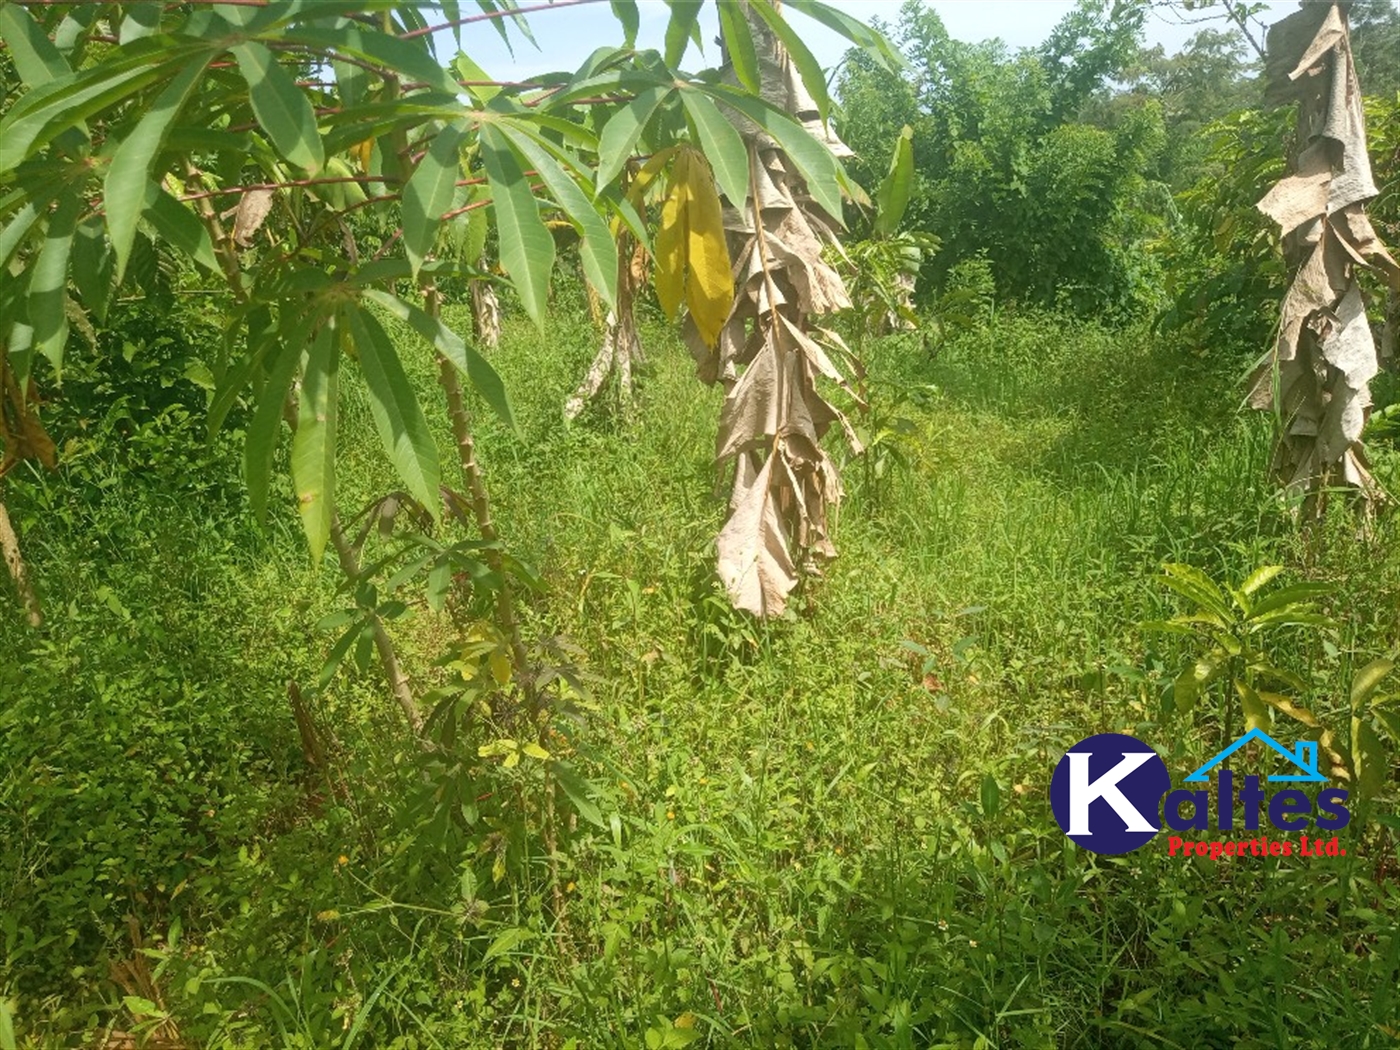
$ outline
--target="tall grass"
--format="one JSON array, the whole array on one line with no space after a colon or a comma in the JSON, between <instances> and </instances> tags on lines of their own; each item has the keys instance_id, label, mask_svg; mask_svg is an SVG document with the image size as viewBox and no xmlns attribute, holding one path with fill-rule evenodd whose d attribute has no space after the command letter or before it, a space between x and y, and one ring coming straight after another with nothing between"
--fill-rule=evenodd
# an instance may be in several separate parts
<instances>
[{"instance_id":1,"label":"tall grass","mask_svg":"<svg viewBox=\"0 0 1400 1050\"><path fill-rule=\"evenodd\" d=\"M1267 481L1268 423L1238 414L1238 370L1142 329L1111 331L1046 315L1006 316L928 356L914 337L890 336L870 348L874 411L906 422L880 478L851 463L836 539L842 555L781 620L762 626L729 611L712 578L713 538L725 512L711 461L720 395L694 380L688 356L659 322L642 327L651 362L630 413L594 412L566 427L559 410L595 347L584 313L563 303L547 333L511 323L493 360L515 397L518 437L475 405L485 466L508 547L540 570L547 588L529 609L529 631L567 636L585 652L591 691L574 730L584 768L599 790L604 827L577 820L556 858L569 907L551 917L545 859L536 848L497 879L494 841L456 840L451 856L423 836L404 800L421 788L404 742L374 705L375 677L349 671L316 701L343 763L345 785L298 806L267 790L299 783L293 771L244 765L241 802L252 825L206 846L207 881L183 900L154 892L134 905L155 928L182 914L186 941L171 948L165 994L185 1030L221 1045L266 1045L288 1026L275 1007L294 989L299 1030L364 1046L850 1046L1385 1046L1400 1009L1393 833L1355 826L1356 851L1312 865L1183 863L1151 847L1124 859L1098 858L1072 847L1052 822L1045 793L1059 751L1090 732L1129 729L1176 757L1215 740L1164 702L1183 653L1136 626L1172 609L1151 579L1162 561L1186 561L1233 580L1266 560L1339 584L1342 633L1302 639L1280 658L1312 675L1319 709L1334 710L1349 660L1395 651L1400 578L1393 519L1359 542L1345 518L1300 536ZM262 705L282 712L278 673L310 680L331 639L310 629L337 602L331 573L312 574L287 515L264 537L245 529L192 533L211 582L178 595L181 622L217 617L225 630L197 634L199 653L163 649L159 658L221 705L217 676L242 662L258 676ZM143 616L170 585L116 568L152 557L149 548L92 554L86 530L33 515L37 571L58 604L94 600L86 566L102 557L112 592ZM0 978L40 1042L66 1027L129 1016L100 973L66 979L30 962ZM366 502L390 486L364 406L352 403L343 427L344 506ZM54 696L60 674L7 622L4 666L24 666L23 689ZM427 612L399 627L414 673L428 680L441 631ZM113 486L160 533L187 527L130 476ZM65 948L88 969L123 951L117 925ZM294 741L289 715L249 731ZM434 396L427 358L409 363L426 399ZM24 772L6 777L9 797L25 797ZM156 693L126 693L132 707L159 703ZM83 619L71 628L97 638L107 627Z\"/></svg>"}]
</instances>

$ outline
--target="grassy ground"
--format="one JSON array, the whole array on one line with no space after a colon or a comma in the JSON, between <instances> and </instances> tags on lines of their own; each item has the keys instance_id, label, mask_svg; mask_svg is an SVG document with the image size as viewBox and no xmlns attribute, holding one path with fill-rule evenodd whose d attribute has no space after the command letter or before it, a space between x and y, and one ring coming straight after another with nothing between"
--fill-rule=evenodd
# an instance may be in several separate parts
<instances>
[{"instance_id":1,"label":"grassy ground","mask_svg":"<svg viewBox=\"0 0 1400 1050\"><path fill-rule=\"evenodd\" d=\"M1339 588L1328 604L1342 626L1286 637L1274 655L1310 682L1309 705L1341 729L1350 668L1399 647L1400 565L1393 517L1360 538L1344 514L1299 535L1267 483L1268 423L1238 415L1236 369L1141 329L1113 332L1048 316L1005 316L928 354L912 336L870 345L877 455L847 465L836 562L781 621L762 627L730 612L711 580L712 540L723 515L711 459L718 404L663 326L645 326L652 364L630 414L594 413L566 428L559 409L594 350L587 325L511 326L496 358L522 423L517 437L483 413L480 442L504 537L544 581L528 608L528 632L575 646L589 688L572 694L556 738L594 787L593 810L567 817L548 857L537 762L471 761L448 769L415 753L371 668L315 685L334 634L315 625L346 602L331 566L313 574L289 513L257 532L236 487L236 436L205 454L199 472L162 472L138 454L10 490L52 618L35 636L7 608L0 638L1 738L1 983L33 1045L79 1045L84 1029L153 1032L215 1046L582 1046L1389 1047L1400 1025L1395 832L1363 816L1350 826L1348 857L1227 864L1168 857L1159 842L1121 859L1085 854L1059 833L1046 799L1058 753L1092 731L1135 731L1181 768L1220 745L1217 697L1182 716L1167 700L1187 650L1137 627L1176 608L1152 579L1162 561L1186 561L1231 582L1270 560ZM343 426L344 507L360 506L389 487L365 406L352 395ZM455 636L451 617L416 608L393 625L420 684L443 681L432 661ZM329 772L307 767L286 697L286 681L300 682L330 750ZM1395 812L1394 770L1375 813ZM1397 481L1396 459L1380 454L1379 471Z\"/></svg>"}]
</instances>

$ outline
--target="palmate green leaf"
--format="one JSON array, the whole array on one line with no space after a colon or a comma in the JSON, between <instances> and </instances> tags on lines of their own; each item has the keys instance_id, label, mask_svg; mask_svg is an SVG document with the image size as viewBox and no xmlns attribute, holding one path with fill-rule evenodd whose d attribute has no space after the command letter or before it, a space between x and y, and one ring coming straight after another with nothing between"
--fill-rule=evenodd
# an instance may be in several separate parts
<instances>
[{"instance_id":1,"label":"palmate green leaf","mask_svg":"<svg viewBox=\"0 0 1400 1050\"><path fill-rule=\"evenodd\" d=\"M244 454L244 471L251 507L258 523L265 524L267 500L273 461L279 439L288 395L301 360L301 344L279 339L268 348L274 354L270 371L258 394L255 408L246 430Z\"/></svg>"},{"instance_id":2,"label":"palmate green leaf","mask_svg":"<svg viewBox=\"0 0 1400 1050\"><path fill-rule=\"evenodd\" d=\"M504 385L492 365L473 348L439 320L421 309L392 294L376 289L366 289L363 294L364 299L377 303L394 316L407 323L461 372L466 375L474 387L505 425L515 432L517 427Z\"/></svg>"},{"instance_id":3,"label":"palmate green leaf","mask_svg":"<svg viewBox=\"0 0 1400 1050\"><path fill-rule=\"evenodd\" d=\"M769 27L779 39L799 73L804 86L814 101L822 121L826 121L831 111L831 100L827 86L825 71L792 25L787 21L770 0L750 0L749 9L755 12Z\"/></svg>"},{"instance_id":4,"label":"palmate green leaf","mask_svg":"<svg viewBox=\"0 0 1400 1050\"><path fill-rule=\"evenodd\" d=\"M319 565L329 536L334 497L337 413L338 403L339 335L332 318L320 328L309 349L300 388L297 424L291 448L291 473L300 515L314 564Z\"/></svg>"},{"instance_id":5,"label":"palmate green leaf","mask_svg":"<svg viewBox=\"0 0 1400 1050\"><path fill-rule=\"evenodd\" d=\"M538 206L520 164L503 133L488 123L480 130L481 157L491 191L498 232L501 261L520 295L525 310L536 324L542 324L546 311L548 286L555 259L554 239L540 217Z\"/></svg>"},{"instance_id":6,"label":"palmate green leaf","mask_svg":"<svg viewBox=\"0 0 1400 1050\"><path fill-rule=\"evenodd\" d=\"M595 188L600 192L614 182L636 150L638 140L658 107L670 94L673 89L666 86L649 86L637 92L636 96L609 119L600 136L598 147L599 165Z\"/></svg>"},{"instance_id":7,"label":"palmate green leaf","mask_svg":"<svg viewBox=\"0 0 1400 1050\"><path fill-rule=\"evenodd\" d=\"M440 465L436 446L424 415L390 338L374 316L351 304L344 312L347 329L355 348L369 393L371 412L389 459L410 493L437 519L440 515Z\"/></svg>"},{"instance_id":8,"label":"palmate green leaf","mask_svg":"<svg viewBox=\"0 0 1400 1050\"><path fill-rule=\"evenodd\" d=\"M70 128L80 125L93 115L131 96L164 77L202 50L201 46L169 47L156 40L142 40L94 69L51 81L21 96L0 122L0 173L8 172Z\"/></svg>"},{"instance_id":9,"label":"palmate green leaf","mask_svg":"<svg viewBox=\"0 0 1400 1050\"><path fill-rule=\"evenodd\" d=\"M711 97L743 114L775 140L797 167L814 199L834 221L841 223L842 210L839 178L843 169L827 147L785 114L764 102L727 85L717 84L702 87Z\"/></svg>"},{"instance_id":10,"label":"palmate green leaf","mask_svg":"<svg viewBox=\"0 0 1400 1050\"><path fill-rule=\"evenodd\" d=\"M698 17L704 0L664 0L671 11L665 34L665 63L672 68L678 67L689 42L694 41L699 47Z\"/></svg>"},{"instance_id":11,"label":"palmate green leaf","mask_svg":"<svg viewBox=\"0 0 1400 1050\"><path fill-rule=\"evenodd\" d=\"M577 226L581 234L580 256L586 274L590 282L610 308L615 304L617 295L618 256L616 243L606 223L582 188L561 166L544 144L532 137L528 125L502 121L496 126L529 165L534 169L566 217Z\"/></svg>"},{"instance_id":12,"label":"palmate green leaf","mask_svg":"<svg viewBox=\"0 0 1400 1050\"><path fill-rule=\"evenodd\" d=\"M698 145L709 162L721 189L734 207L742 207L749 194L749 155L742 138L732 123L724 117L712 100L700 91L687 89L680 92L680 97L694 125Z\"/></svg>"},{"instance_id":13,"label":"palmate green leaf","mask_svg":"<svg viewBox=\"0 0 1400 1050\"><path fill-rule=\"evenodd\" d=\"M640 17L636 0L611 0L611 9L615 17L622 26L624 31L624 48L631 49L635 47L640 24ZM720 4L721 9L726 5Z\"/></svg>"},{"instance_id":14,"label":"palmate green leaf","mask_svg":"<svg viewBox=\"0 0 1400 1050\"><path fill-rule=\"evenodd\" d=\"M452 208L460 165L460 149L466 134L465 123L457 122L442 128L435 137L404 189L402 201L403 230L402 239L415 279L424 259L436 241L443 214Z\"/></svg>"},{"instance_id":15,"label":"palmate green leaf","mask_svg":"<svg viewBox=\"0 0 1400 1050\"><path fill-rule=\"evenodd\" d=\"M740 83L756 94L761 91L761 73L751 31L740 4L719 2L717 5L722 36L730 62Z\"/></svg>"},{"instance_id":16,"label":"palmate green leaf","mask_svg":"<svg viewBox=\"0 0 1400 1050\"><path fill-rule=\"evenodd\" d=\"M276 150L291 163L311 174L318 172L324 164L324 151L311 102L268 48L257 42L251 41L231 48L247 85L254 114Z\"/></svg>"},{"instance_id":17,"label":"palmate green leaf","mask_svg":"<svg viewBox=\"0 0 1400 1050\"><path fill-rule=\"evenodd\" d=\"M912 190L914 175L912 144L912 128L905 124L896 140L889 170L877 190L875 199L877 210L873 226L876 233L882 236L890 236L895 232L907 208Z\"/></svg>"},{"instance_id":18,"label":"palmate green leaf","mask_svg":"<svg viewBox=\"0 0 1400 1050\"><path fill-rule=\"evenodd\" d=\"M140 215L144 209L152 182L152 169L163 146L172 122L179 113L202 78L209 60L210 56L186 66L160 94L132 131L117 148L104 180L104 199L109 235L116 258L116 279L119 284L125 272Z\"/></svg>"},{"instance_id":19,"label":"palmate green leaf","mask_svg":"<svg viewBox=\"0 0 1400 1050\"><path fill-rule=\"evenodd\" d=\"M17 3L0 4L0 40L4 41L22 83L32 88L71 73L69 66L47 35L24 7Z\"/></svg>"},{"instance_id":20,"label":"palmate green leaf","mask_svg":"<svg viewBox=\"0 0 1400 1050\"><path fill-rule=\"evenodd\" d=\"M76 192L69 190L60 195L58 206L50 217L44 241L30 277L29 296L29 321L33 328L33 347L49 359L56 370L61 369L63 350L69 333L65 306L68 264L77 223L83 209L83 202Z\"/></svg>"}]
</instances>

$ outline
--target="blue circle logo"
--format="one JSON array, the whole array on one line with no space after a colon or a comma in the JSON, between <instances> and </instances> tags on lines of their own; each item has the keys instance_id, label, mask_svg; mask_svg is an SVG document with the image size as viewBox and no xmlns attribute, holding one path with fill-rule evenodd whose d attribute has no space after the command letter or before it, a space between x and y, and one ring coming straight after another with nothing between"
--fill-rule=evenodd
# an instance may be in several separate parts
<instances>
[{"instance_id":1,"label":"blue circle logo","mask_svg":"<svg viewBox=\"0 0 1400 1050\"><path fill-rule=\"evenodd\" d=\"M1072 746L1059 761L1051 780L1050 797L1053 813L1062 830L1081 847L1100 854L1124 854L1147 844L1160 830L1159 804L1172 785L1165 761L1149 746L1129 735L1107 733L1089 737Z\"/></svg>"}]
</instances>

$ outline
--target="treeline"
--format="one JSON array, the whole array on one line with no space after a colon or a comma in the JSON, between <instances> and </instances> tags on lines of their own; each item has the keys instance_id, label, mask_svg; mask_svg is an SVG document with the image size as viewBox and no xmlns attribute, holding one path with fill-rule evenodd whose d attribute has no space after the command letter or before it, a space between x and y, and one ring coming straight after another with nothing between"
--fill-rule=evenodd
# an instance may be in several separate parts
<instances>
[{"instance_id":1,"label":"treeline","mask_svg":"<svg viewBox=\"0 0 1400 1050\"><path fill-rule=\"evenodd\" d=\"M1149 316L1169 324L1199 326L1210 341L1254 346L1267 332L1284 274L1270 225L1252 207L1281 171L1293 111L1262 109L1261 26L1235 24L1223 8L1199 5L1174 17L1202 19L1202 26L1175 55L1143 43L1152 7L1143 0L1082 0L1039 47L1013 50L997 39L973 43L952 39L938 14L919 0L907 0L894 26L883 26L910 64L904 76L892 75L858 52L848 53L837 79L843 135L859 156L850 163L859 182L874 185L902 128L911 127L917 178L904 226L941 242L921 272L922 295L929 299L961 279L972 263L991 274L999 298L1118 320ZM1368 105L1372 153L1383 195L1373 206L1378 227L1394 243L1400 201L1394 188L1400 73L1400 16L1391 0L1361 0L1349 7L1355 62Z\"/></svg>"}]
</instances>

